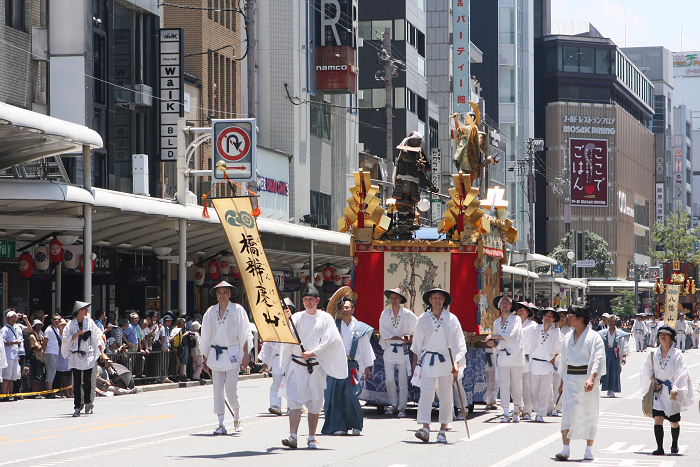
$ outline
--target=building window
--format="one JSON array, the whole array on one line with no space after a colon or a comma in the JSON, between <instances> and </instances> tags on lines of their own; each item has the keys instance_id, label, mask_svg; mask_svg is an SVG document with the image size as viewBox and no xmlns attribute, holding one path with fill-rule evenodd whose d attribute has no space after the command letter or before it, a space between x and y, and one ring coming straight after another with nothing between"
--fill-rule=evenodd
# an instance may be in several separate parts
<instances>
[{"instance_id":1,"label":"building window","mask_svg":"<svg viewBox=\"0 0 700 467\"><path fill-rule=\"evenodd\" d=\"M416 95L412 90L408 89L407 88L406 97L406 109L411 112L415 114L417 105L416 102Z\"/></svg>"},{"instance_id":2,"label":"building window","mask_svg":"<svg viewBox=\"0 0 700 467\"><path fill-rule=\"evenodd\" d=\"M429 119L429 149L431 150L438 149L439 145L439 129L438 122L430 117Z\"/></svg>"},{"instance_id":3,"label":"building window","mask_svg":"<svg viewBox=\"0 0 700 467\"><path fill-rule=\"evenodd\" d=\"M326 103L324 99L316 96L310 96L310 132L314 135L329 140L331 136L330 133L330 107L328 103Z\"/></svg>"},{"instance_id":4,"label":"building window","mask_svg":"<svg viewBox=\"0 0 700 467\"><path fill-rule=\"evenodd\" d=\"M365 40L383 40L383 35L387 27L393 30L392 25L393 27L394 22L399 23L399 19L395 21L391 20L376 20L372 21L362 21L358 22L358 36ZM394 40L403 40L396 37L393 37ZM403 29L400 33L403 34ZM333 18L333 15L329 16Z\"/></svg>"},{"instance_id":5,"label":"building window","mask_svg":"<svg viewBox=\"0 0 700 467\"><path fill-rule=\"evenodd\" d=\"M547 51L547 72L550 73L562 71L562 47L560 46L548 48Z\"/></svg>"},{"instance_id":6,"label":"building window","mask_svg":"<svg viewBox=\"0 0 700 467\"><path fill-rule=\"evenodd\" d=\"M407 35L406 39L408 43L416 49L421 57L425 57L425 35L418 29L409 22L406 22L407 28Z\"/></svg>"},{"instance_id":7,"label":"building window","mask_svg":"<svg viewBox=\"0 0 700 467\"><path fill-rule=\"evenodd\" d=\"M25 4L24 0L5 0L5 25L24 31L25 29L24 21L25 13Z\"/></svg>"},{"instance_id":8,"label":"building window","mask_svg":"<svg viewBox=\"0 0 700 467\"><path fill-rule=\"evenodd\" d=\"M93 91L95 104L104 105L108 104L106 96L107 92L106 85L108 78L106 72L107 61L106 56L106 39L104 35L96 33L95 32L93 42Z\"/></svg>"},{"instance_id":9,"label":"building window","mask_svg":"<svg viewBox=\"0 0 700 467\"><path fill-rule=\"evenodd\" d=\"M362 97L359 100L359 107L364 108L373 109L386 107L386 88L370 88L361 90ZM397 96L397 95L404 92L404 88L394 88L394 108L403 108L403 96L400 101ZM397 107L398 103L400 103L401 107Z\"/></svg>"},{"instance_id":10,"label":"building window","mask_svg":"<svg viewBox=\"0 0 700 467\"><path fill-rule=\"evenodd\" d=\"M426 101L423 97L417 96L417 114L418 118L421 122L425 122L426 120Z\"/></svg>"},{"instance_id":11,"label":"building window","mask_svg":"<svg viewBox=\"0 0 700 467\"><path fill-rule=\"evenodd\" d=\"M312 190L310 192L310 209L311 221L312 227L315 222L318 228L330 230L331 202L331 195Z\"/></svg>"},{"instance_id":12,"label":"building window","mask_svg":"<svg viewBox=\"0 0 700 467\"><path fill-rule=\"evenodd\" d=\"M611 74L611 49L595 49L596 59L596 73L601 74Z\"/></svg>"},{"instance_id":13,"label":"building window","mask_svg":"<svg viewBox=\"0 0 700 467\"><path fill-rule=\"evenodd\" d=\"M394 93L394 103L393 107L397 109L401 109L405 108L406 100L406 91L404 87L393 87Z\"/></svg>"},{"instance_id":14,"label":"building window","mask_svg":"<svg viewBox=\"0 0 700 467\"><path fill-rule=\"evenodd\" d=\"M594 73L595 49L591 48L584 47L580 47L578 52L579 58L580 73Z\"/></svg>"},{"instance_id":15,"label":"building window","mask_svg":"<svg viewBox=\"0 0 700 467\"><path fill-rule=\"evenodd\" d=\"M499 45L514 45L516 37L516 18L515 9L511 7L503 7L499 9Z\"/></svg>"},{"instance_id":16,"label":"building window","mask_svg":"<svg viewBox=\"0 0 700 467\"><path fill-rule=\"evenodd\" d=\"M578 59L578 47L571 47L563 46L563 72L579 72Z\"/></svg>"},{"instance_id":17,"label":"building window","mask_svg":"<svg viewBox=\"0 0 700 467\"><path fill-rule=\"evenodd\" d=\"M499 66L499 93L500 103L514 103L515 101L516 86L515 79L515 66Z\"/></svg>"}]
</instances>

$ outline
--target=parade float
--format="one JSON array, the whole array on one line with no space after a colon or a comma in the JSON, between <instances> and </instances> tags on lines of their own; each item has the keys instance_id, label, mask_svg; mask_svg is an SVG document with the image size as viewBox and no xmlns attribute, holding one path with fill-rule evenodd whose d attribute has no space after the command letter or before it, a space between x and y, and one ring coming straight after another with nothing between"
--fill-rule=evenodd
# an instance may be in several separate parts
<instances>
[{"instance_id":1,"label":"parade float","mask_svg":"<svg viewBox=\"0 0 700 467\"><path fill-rule=\"evenodd\" d=\"M454 159L457 173L452 175L453 186L442 200L446 205L437 229L440 234L440 240L421 240L413 237L412 232L418 229L418 214L415 209L417 186L410 186L405 180L424 180L410 171L421 170L427 162L419 144L411 144L410 136L399 145L399 164L392 194L386 208L380 207L379 186L371 184L370 174L361 169L353 174L355 185L350 188L351 197L338 224L339 231L352 233L351 254L353 258L352 287L356 295L356 318L376 329L372 343L376 357L371 376L365 384L360 398L370 405L376 405L381 414L385 405L390 405L385 386L383 351L378 342L378 326L381 313L390 306L383 290L399 288L408 300L404 306L419 316L426 309L421 298L424 292L436 287L449 291L453 300L448 310L459 318L468 343L466 365L462 382L467 396L466 404L471 412L475 401L482 402L486 388L484 369L486 356L482 339L491 331L497 312L492 303L501 290L501 266L506 257L506 246L517 239L517 232L508 218L507 203L503 198L505 190L499 187L488 188L483 197L475 183L484 166L496 162L485 154L477 138L478 120L467 114L465 126L457 125L457 148ZM409 384L409 402L418 402L419 389ZM404 352L412 359L407 344ZM406 167L407 159L412 166Z\"/></svg>"},{"instance_id":2,"label":"parade float","mask_svg":"<svg viewBox=\"0 0 700 467\"><path fill-rule=\"evenodd\" d=\"M691 262L669 261L665 261L660 263L661 269L661 273L660 277L656 277L654 286L655 300L656 305L655 310L656 317L658 318L660 314L667 314L668 296L669 290L675 290L673 295L677 296L677 310L684 313L689 316L697 315L698 299L696 287L697 272L697 264Z\"/></svg>"}]
</instances>

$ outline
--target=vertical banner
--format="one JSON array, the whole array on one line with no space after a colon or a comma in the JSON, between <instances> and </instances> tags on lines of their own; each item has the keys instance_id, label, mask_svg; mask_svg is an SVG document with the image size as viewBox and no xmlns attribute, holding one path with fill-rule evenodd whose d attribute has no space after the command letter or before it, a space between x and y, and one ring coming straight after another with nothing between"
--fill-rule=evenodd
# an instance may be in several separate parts
<instances>
[{"instance_id":1,"label":"vertical banner","mask_svg":"<svg viewBox=\"0 0 700 467\"><path fill-rule=\"evenodd\" d=\"M571 205L604 207L608 207L608 140L599 140L572 138L569 140L571 171Z\"/></svg>"},{"instance_id":2,"label":"vertical banner","mask_svg":"<svg viewBox=\"0 0 700 467\"><path fill-rule=\"evenodd\" d=\"M470 83L471 79L470 70L470 0L452 0L452 5L453 13L452 18L453 40L453 81L454 85L453 100L453 108L452 112L459 113L466 113L473 110L469 104L471 97L471 90Z\"/></svg>"},{"instance_id":3,"label":"vertical banner","mask_svg":"<svg viewBox=\"0 0 700 467\"><path fill-rule=\"evenodd\" d=\"M441 152L440 148L435 148L431 153L431 178L433 185L439 189L441 189ZM443 216L442 205L442 200L437 194L433 194L431 199L432 215L431 217L432 225L439 223Z\"/></svg>"},{"instance_id":4,"label":"vertical banner","mask_svg":"<svg viewBox=\"0 0 700 467\"><path fill-rule=\"evenodd\" d=\"M679 310L680 285L669 285L666 286L666 300L665 307L664 324L667 324L673 328L675 328Z\"/></svg>"},{"instance_id":5,"label":"vertical banner","mask_svg":"<svg viewBox=\"0 0 700 467\"><path fill-rule=\"evenodd\" d=\"M160 29L160 36L160 100L161 132L160 137L161 161L176 161L177 150L176 137L177 119L184 116L184 52L183 29Z\"/></svg>"},{"instance_id":6,"label":"vertical banner","mask_svg":"<svg viewBox=\"0 0 700 467\"><path fill-rule=\"evenodd\" d=\"M270 342L298 343L288 326L275 281L261 242L255 219L251 214L252 210L252 204L249 196L240 198L231 198L213 199L212 202L225 232L240 271L253 317L261 339Z\"/></svg>"}]
</instances>

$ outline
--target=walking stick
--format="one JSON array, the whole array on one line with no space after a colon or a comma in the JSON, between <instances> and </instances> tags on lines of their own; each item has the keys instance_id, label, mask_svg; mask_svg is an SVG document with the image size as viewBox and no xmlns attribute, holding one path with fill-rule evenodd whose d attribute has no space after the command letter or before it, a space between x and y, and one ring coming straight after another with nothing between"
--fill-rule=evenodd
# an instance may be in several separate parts
<instances>
[{"instance_id":1,"label":"walking stick","mask_svg":"<svg viewBox=\"0 0 700 467\"><path fill-rule=\"evenodd\" d=\"M291 317L288 320L291 324L295 335L298 341L302 354L306 351L305 350L295 325ZM313 367L312 363L308 360L305 360L307 365L308 372L311 374L313 373Z\"/></svg>"},{"instance_id":2,"label":"walking stick","mask_svg":"<svg viewBox=\"0 0 700 467\"><path fill-rule=\"evenodd\" d=\"M463 401L461 390L460 392L458 387L458 393L460 401L462 413L464 417L465 426L467 431L468 439L470 439L470 435L467 418L467 412L465 411L464 400ZM453 369L454 367L454 361L451 347L448 347L448 349L452 366ZM458 380L457 384L461 384L460 380L459 382Z\"/></svg>"},{"instance_id":3,"label":"walking stick","mask_svg":"<svg viewBox=\"0 0 700 467\"><path fill-rule=\"evenodd\" d=\"M235 421L235 416L228 402L224 396L224 400L225 404ZM209 375L211 379L212 377L212 375L207 366L203 368Z\"/></svg>"}]
</instances>

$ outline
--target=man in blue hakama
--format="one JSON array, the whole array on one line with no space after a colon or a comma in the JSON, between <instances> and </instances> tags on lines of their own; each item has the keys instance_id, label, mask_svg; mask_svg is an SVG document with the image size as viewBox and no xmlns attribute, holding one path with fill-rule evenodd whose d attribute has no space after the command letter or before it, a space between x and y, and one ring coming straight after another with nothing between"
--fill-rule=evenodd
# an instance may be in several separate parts
<instances>
[{"instance_id":1,"label":"man in blue hakama","mask_svg":"<svg viewBox=\"0 0 700 467\"><path fill-rule=\"evenodd\" d=\"M608 329L604 329L598 332L605 344L606 360L606 372L602 379L602 384L601 391L607 391L608 397L614 398L616 393L621 392L621 382L620 378L621 370L621 365L626 364L627 356L630 352L628 341L629 341L629 334L616 327L617 321L617 316L610 316L608 319Z\"/></svg>"},{"instance_id":2,"label":"man in blue hakama","mask_svg":"<svg viewBox=\"0 0 700 467\"><path fill-rule=\"evenodd\" d=\"M354 301L351 297L352 291L348 288L347 293L334 300L335 296L331 299L327 311L333 315L340 316L336 322L347 355L348 375L346 379L339 379L328 376L325 391L324 415L325 419L321 432L325 434L346 434L351 430L353 435L359 435L363 428L363 414L358 398L362 388L359 381L360 373L364 373L364 378L368 379L375 356L369 340L374 329L366 324L361 322L354 318ZM339 313L334 313L337 306Z\"/></svg>"}]
</instances>

